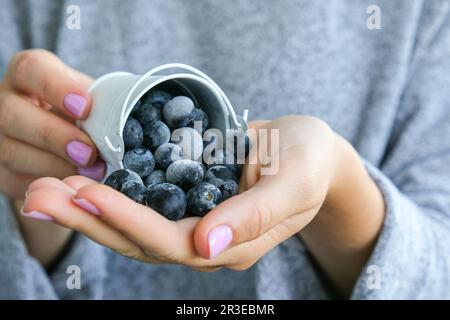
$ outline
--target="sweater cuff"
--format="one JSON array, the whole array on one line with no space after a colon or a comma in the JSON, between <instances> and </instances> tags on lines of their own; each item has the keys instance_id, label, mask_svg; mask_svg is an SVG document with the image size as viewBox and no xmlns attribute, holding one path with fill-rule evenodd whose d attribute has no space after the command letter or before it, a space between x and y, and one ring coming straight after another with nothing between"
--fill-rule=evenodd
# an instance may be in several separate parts
<instances>
[{"instance_id":1,"label":"sweater cuff","mask_svg":"<svg viewBox=\"0 0 450 320\"><path fill-rule=\"evenodd\" d=\"M63 299L101 299L103 296L104 280L106 276L106 258L107 252L105 248L92 241L83 235L75 232L72 240L67 249L66 253L54 268L50 276L52 282L58 295Z\"/></svg>"},{"instance_id":2,"label":"sweater cuff","mask_svg":"<svg viewBox=\"0 0 450 320\"><path fill-rule=\"evenodd\" d=\"M366 161L365 166L369 174L382 192L386 207L384 223L377 242L371 256L362 271L356 283L351 296L352 299L414 299L421 295L415 290L411 290L407 288L422 288L427 281L427 270L430 263L427 258L432 257L435 253L426 248L427 240L427 235L420 223L421 211L412 201L405 197L387 177L378 169Z\"/></svg>"}]
</instances>

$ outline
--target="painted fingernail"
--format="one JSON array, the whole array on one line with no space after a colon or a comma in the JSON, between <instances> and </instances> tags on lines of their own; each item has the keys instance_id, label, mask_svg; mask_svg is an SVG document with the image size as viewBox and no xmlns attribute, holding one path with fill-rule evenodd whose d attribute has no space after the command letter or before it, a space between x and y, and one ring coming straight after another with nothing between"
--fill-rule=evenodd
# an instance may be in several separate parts
<instances>
[{"instance_id":1,"label":"painted fingernail","mask_svg":"<svg viewBox=\"0 0 450 320\"><path fill-rule=\"evenodd\" d=\"M22 208L21 213L23 216L37 220L46 221L53 221L53 219L52 217L41 212L37 211L24 212Z\"/></svg>"},{"instance_id":2,"label":"painted fingernail","mask_svg":"<svg viewBox=\"0 0 450 320\"><path fill-rule=\"evenodd\" d=\"M79 175L81 175L97 181L99 181L103 179L105 175L106 169L106 165L104 161L102 160L97 160L95 164L93 166L86 168L78 168L77 170Z\"/></svg>"},{"instance_id":3,"label":"painted fingernail","mask_svg":"<svg viewBox=\"0 0 450 320\"><path fill-rule=\"evenodd\" d=\"M228 247L232 240L232 230L228 226L225 225L216 227L210 231L208 236L209 250L209 258L211 259L217 256L221 253Z\"/></svg>"},{"instance_id":4,"label":"painted fingernail","mask_svg":"<svg viewBox=\"0 0 450 320\"><path fill-rule=\"evenodd\" d=\"M66 151L68 155L74 162L83 167L87 165L91 157L93 151L91 147L86 144L79 141L72 141L68 143L66 147Z\"/></svg>"},{"instance_id":5,"label":"painted fingernail","mask_svg":"<svg viewBox=\"0 0 450 320\"><path fill-rule=\"evenodd\" d=\"M85 199L81 198L73 198L72 201L81 208L96 216L100 215L100 212L92 203Z\"/></svg>"},{"instance_id":6,"label":"painted fingernail","mask_svg":"<svg viewBox=\"0 0 450 320\"><path fill-rule=\"evenodd\" d=\"M78 118L82 117L84 113L87 103L87 102L86 98L80 95L72 93L68 93L64 98L64 105L67 110L72 114Z\"/></svg>"}]
</instances>

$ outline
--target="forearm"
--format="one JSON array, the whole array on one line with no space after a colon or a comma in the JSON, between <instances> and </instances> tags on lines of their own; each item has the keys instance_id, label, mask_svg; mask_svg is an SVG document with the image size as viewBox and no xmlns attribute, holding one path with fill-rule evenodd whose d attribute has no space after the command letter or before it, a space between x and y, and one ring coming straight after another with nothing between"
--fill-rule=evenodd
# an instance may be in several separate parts
<instances>
[{"instance_id":1,"label":"forearm","mask_svg":"<svg viewBox=\"0 0 450 320\"><path fill-rule=\"evenodd\" d=\"M306 228L301 231L300 235L319 264L341 295L347 297L350 293L356 280L372 251L383 222L385 206L381 192L368 174L357 153L350 144L341 137L336 134L336 149L337 161L336 172L326 199L321 209L315 218Z\"/></svg>"},{"instance_id":2,"label":"forearm","mask_svg":"<svg viewBox=\"0 0 450 320\"><path fill-rule=\"evenodd\" d=\"M24 217L20 214L16 214L24 240L26 244L29 254L34 257L45 267L49 267L62 252L67 244L71 236L73 231L70 230L55 224L31 219ZM15 201L16 212L19 212L22 205L22 201Z\"/></svg>"}]
</instances>

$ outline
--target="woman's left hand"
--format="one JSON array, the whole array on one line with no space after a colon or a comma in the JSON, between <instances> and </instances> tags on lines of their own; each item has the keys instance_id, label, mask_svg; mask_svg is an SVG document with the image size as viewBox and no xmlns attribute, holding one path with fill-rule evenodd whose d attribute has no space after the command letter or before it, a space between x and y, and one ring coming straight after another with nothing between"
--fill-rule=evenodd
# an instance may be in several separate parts
<instances>
[{"instance_id":1,"label":"woman's left hand","mask_svg":"<svg viewBox=\"0 0 450 320\"><path fill-rule=\"evenodd\" d=\"M269 143L265 143L259 134L252 138L253 147L247 161L253 164L246 164L241 180L242 193L225 201L201 219L192 217L173 222L166 219L151 209L136 203L109 187L80 176L71 177L62 181L51 178L40 178L30 186L24 206L24 212L38 211L51 216L55 222L83 233L95 241L131 258L153 263L174 263L187 265L203 271L211 271L221 267L239 270L247 269L274 247L304 229L314 218L331 196L344 190L339 180L345 155L342 139L323 122L315 118L303 116L288 116L272 121L260 121L250 125L259 132L267 128ZM269 165L263 165L257 155L269 154L272 161ZM279 140L271 135L272 130L279 133Z\"/></svg>"}]
</instances>

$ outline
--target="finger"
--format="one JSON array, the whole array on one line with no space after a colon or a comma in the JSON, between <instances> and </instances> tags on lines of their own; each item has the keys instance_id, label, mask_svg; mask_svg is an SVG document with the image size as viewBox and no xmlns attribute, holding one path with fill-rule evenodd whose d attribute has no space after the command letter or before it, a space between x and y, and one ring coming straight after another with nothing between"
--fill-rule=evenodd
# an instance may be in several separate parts
<instances>
[{"instance_id":1,"label":"finger","mask_svg":"<svg viewBox=\"0 0 450 320\"><path fill-rule=\"evenodd\" d=\"M193 240L193 235L197 224L200 219L192 217L180 220L176 222L168 220L158 213L149 208L134 202L120 193L104 185L98 184L85 186L79 189L75 197L76 201L86 210L94 213L104 222L121 233L144 249L145 247L145 252L169 263L178 263L196 267L219 267L215 263L202 258L197 254Z\"/></svg>"},{"instance_id":2,"label":"finger","mask_svg":"<svg viewBox=\"0 0 450 320\"><path fill-rule=\"evenodd\" d=\"M58 188L63 190L69 193L75 194L75 190L73 189L68 185L59 179L52 177L45 177L37 179L31 183L28 187L26 195L30 194L31 192L41 188Z\"/></svg>"},{"instance_id":3,"label":"finger","mask_svg":"<svg viewBox=\"0 0 450 320\"><path fill-rule=\"evenodd\" d=\"M290 216L308 209L313 204L306 201L302 203L301 199L308 199L308 195L302 194L303 186L290 167L286 166L276 174L278 175L262 177L251 189L227 200L214 209L201 220L195 232L195 243L198 253L205 258L214 258L228 247L258 238L266 232Z\"/></svg>"},{"instance_id":4,"label":"finger","mask_svg":"<svg viewBox=\"0 0 450 320\"><path fill-rule=\"evenodd\" d=\"M82 233L96 242L108 247L122 255L132 258L154 263L158 262L150 257L147 257L138 246L127 239L117 231L112 229L94 216L81 209L72 202L73 193L69 192L58 187L53 187L54 181L44 180L40 183L48 183L49 186L36 189L29 193L24 203L22 214L26 217L38 217L42 219L48 216L47 220L55 221L58 224Z\"/></svg>"},{"instance_id":5,"label":"finger","mask_svg":"<svg viewBox=\"0 0 450 320\"><path fill-rule=\"evenodd\" d=\"M131 200L127 197L113 189L107 186L99 184L88 185L79 189L75 197L75 202L81 204L83 208L96 215L107 224L121 232L128 238L152 252L165 256L171 255L171 248L175 248L179 230L175 222L168 220L154 211Z\"/></svg>"},{"instance_id":6,"label":"finger","mask_svg":"<svg viewBox=\"0 0 450 320\"><path fill-rule=\"evenodd\" d=\"M36 177L24 174L17 174L1 166L0 167L0 192L4 194L9 198L14 199L22 199L25 197L25 193L28 187L36 178Z\"/></svg>"},{"instance_id":7,"label":"finger","mask_svg":"<svg viewBox=\"0 0 450 320\"><path fill-rule=\"evenodd\" d=\"M64 179L63 178L63 182L74 190L76 191L81 188L88 185L97 184L98 182L92 179L82 176L76 175L78 176L71 176Z\"/></svg>"},{"instance_id":8,"label":"finger","mask_svg":"<svg viewBox=\"0 0 450 320\"><path fill-rule=\"evenodd\" d=\"M238 271L242 271L248 269L256 262L276 246L295 235L315 217L315 210L310 210L303 213L294 215L286 219L279 224L269 230L258 238L257 239L242 243L226 251L215 259L220 259L225 262L224 267Z\"/></svg>"},{"instance_id":9,"label":"finger","mask_svg":"<svg viewBox=\"0 0 450 320\"><path fill-rule=\"evenodd\" d=\"M5 136L0 136L0 164L10 170L17 173L28 174L36 176L50 176L60 178L75 174L77 169L71 164L59 157L14 139L9 138Z\"/></svg>"},{"instance_id":10,"label":"finger","mask_svg":"<svg viewBox=\"0 0 450 320\"><path fill-rule=\"evenodd\" d=\"M97 157L97 151L91 139L82 131L73 124L66 121L54 114L37 107L21 96L7 92L4 92L0 94L0 131L6 135L15 139L26 142L41 149L46 150L73 163L78 166L87 167L93 165Z\"/></svg>"},{"instance_id":11,"label":"finger","mask_svg":"<svg viewBox=\"0 0 450 320\"><path fill-rule=\"evenodd\" d=\"M271 122L268 120L256 120L248 123L248 128L255 129L257 129L263 127L269 123Z\"/></svg>"},{"instance_id":12,"label":"finger","mask_svg":"<svg viewBox=\"0 0 450 320\"><path fill-rule=\"evenodd\" d=\"M74 72L71 68L67 66L56 56L48 51L37 49L22 51L15 55L11 61L6 77L8 82L12 87L21 92L34 95L54 106L59 108L72 117L79 119L86 118L89 112L91 105L91 99L87 93L87 89L90 82L85 76L80 76L80 72Z\"/></svg>"}]
</instances>

